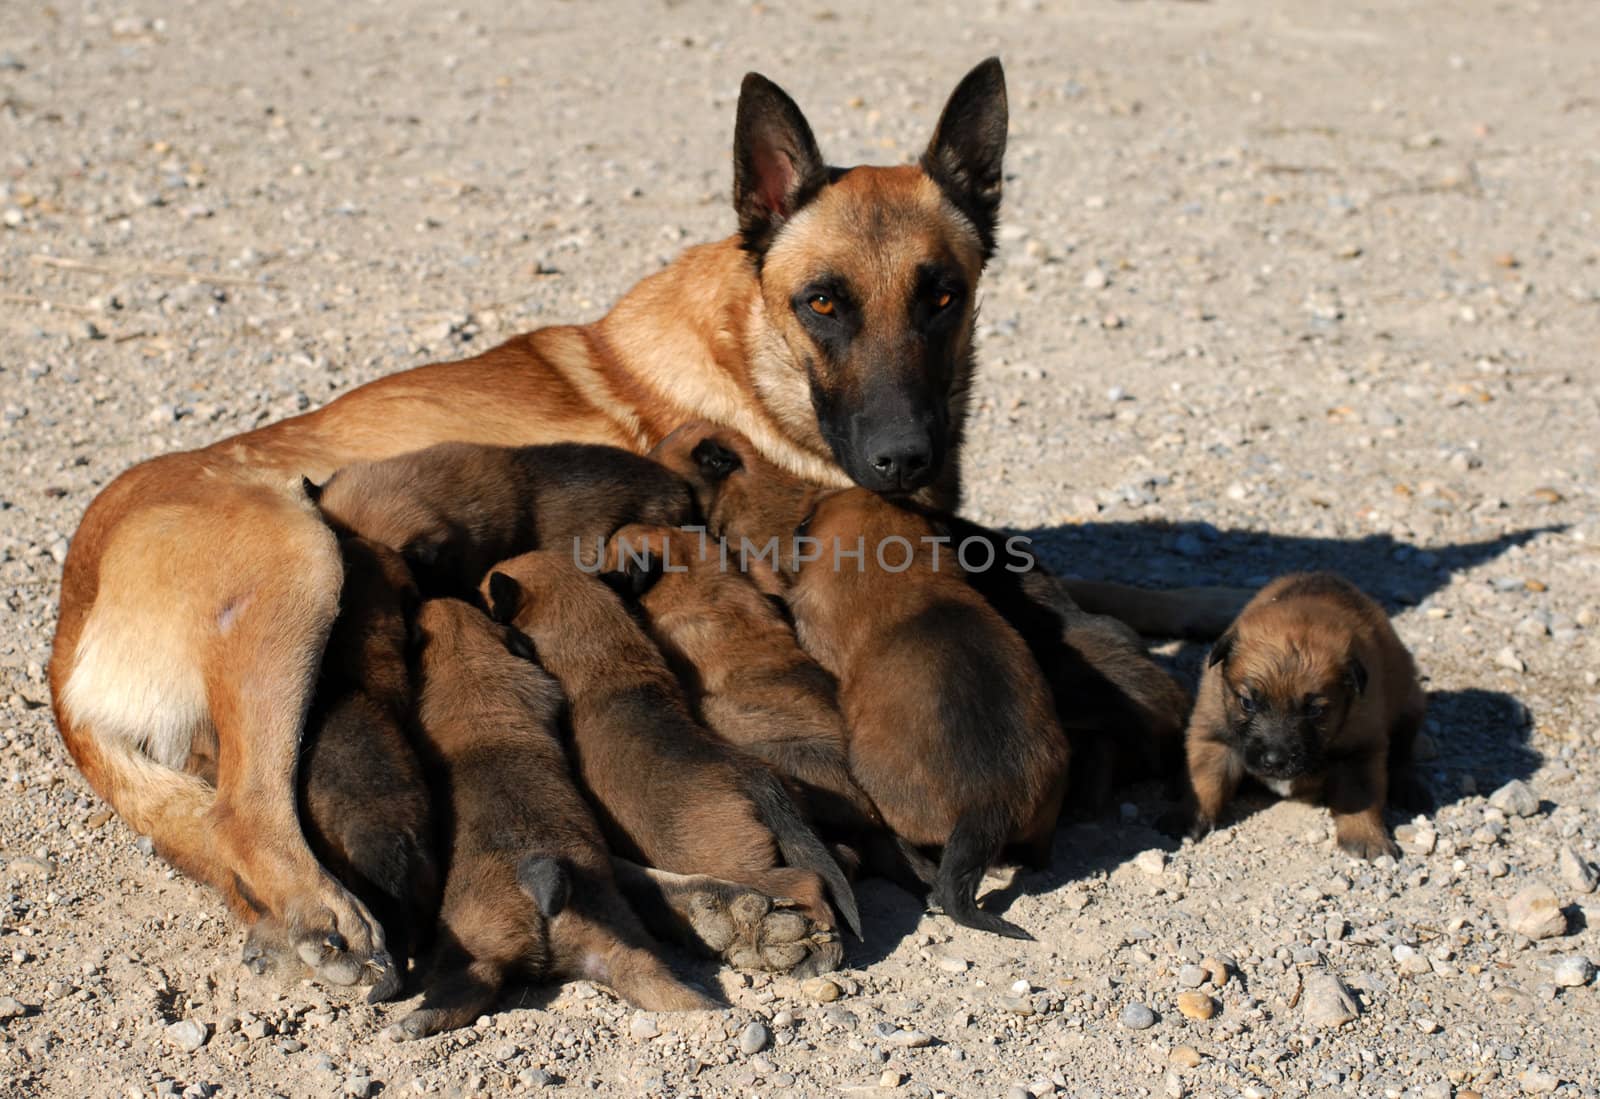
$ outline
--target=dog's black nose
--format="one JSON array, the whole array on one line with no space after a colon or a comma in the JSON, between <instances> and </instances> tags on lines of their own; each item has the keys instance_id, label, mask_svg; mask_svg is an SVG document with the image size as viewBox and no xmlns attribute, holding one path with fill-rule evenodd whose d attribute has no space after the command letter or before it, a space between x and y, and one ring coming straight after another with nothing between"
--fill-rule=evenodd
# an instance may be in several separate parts
<instances>
[{"instance_id":1,"label":"dog's black nose","mask_svg":"<svg viewBox=\"0 0 1600 1099\"><path fill-rule=\"evenodd\" d=\"M900 431L875 438L868 447L869 463L884 490L917 488L927 481L932 458L932 444L926 433L918 431Z\"/></svg>"}]
</instances>

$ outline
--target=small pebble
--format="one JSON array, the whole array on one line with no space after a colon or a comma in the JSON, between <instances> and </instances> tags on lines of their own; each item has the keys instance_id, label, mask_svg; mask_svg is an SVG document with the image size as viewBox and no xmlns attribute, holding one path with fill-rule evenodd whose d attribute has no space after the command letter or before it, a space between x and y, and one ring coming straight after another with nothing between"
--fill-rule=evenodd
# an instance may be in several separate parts
<instances>
[{"instance_id":1,"label":"small pebble","mask_svg":"<svg viewBox=\"0 0 1600 1099\"><path fill-rule=\"evenodd\" d=\"M207 1041L208 1031L205 1025L195 1020L186 1019L172 1023L166 1029L165 1034L167 1042L182 1052L193 1052L201 1048Z\"/></svg>"},{"instance_id":2,"label":"small pebble","mask_svg":"<svg viewBox=\"0 0 1600 1099\"><path fill-rule=\"evenodd\" d=\"M1537 940L1565 935L1567 928L1567 919L1554 892L1547 886L1536 884L1525 887L1507 901L1507 919L1510 929L1516 933Z\"/></svg>"},{"instance_id":3,"label":"small pebble","mask_svg":"<svg viewBox=\"0 0 1600 1099\"><path fill-rule=\"evenodd\" d=\"M1355 1019L1360 1010L1352 994L1336 976L1326 973L1319 973L1307 977L1302 991L1301 1008L1308 1022L1322 1027L1338 1027Z\"/></svg>"},{"instance_id":4,"label":"small pebble","mask_svg":"<svg viewBox=\"0 0 1600 1099\"><path fill-rule=\"evenodd\" d=\"M1540 804L1539 798L1527 784L1520 780L1512 780L1501 787L1490 796L1489 803L1506 814L1524 818L1531 817L1538 813Z\"/></svg>"},{"instance_id":5,"label":"small pebble","mask_svg":"<svg viewBox=\"0 0 1600 1099\"><path fill-rule=\"evenodd\" d=\"M342 1086L342 1094L353 1099L365 1099L374 1094L374 1082L370 1077L363 1075L355 1075L345 1079Z\"/></svg>"},{"instance_id":6,"label":"small pebble","mask_svg":"<svg viewBox=\"0 0 1600 1099\"><path fill-rule=\"evenodd\" d=\"M1540 1095L1554 1092L1560 1085L1560 1079L1553 1074L1535 1069L1531 1069L1523 1072L1517 1077L1523 1093L1530 1095Z\"/></svg>"},{"instance_id":7,"label":"small pebble","mask_svg":"<svg viewBox=\"0 0 1600 1099\"><path fill-rule=\"evenodd\" d=\"M1204 966L1193 964L1183 965L1178 974L1178 984L1184 988L1197 988L1208 980L1208 972Z\"/></svg>"},{"instance_id":8,"label":"small pebble","mask_svg":"<svg viewBox=\"0 0 1600 1099\"><path fill-rule=\"evenodd\" d=\"M1192 1020L1210 1020L1216 1013L1216 1002L1207 994L1197 991L1186 991L1179 994L1176 1003L1181 1014Z\"/></svg>"},{"instance_id":9,"label":"small pebble","mask_svg":"<svg viewBox=\"0 0 1600 1099\"><path fill-rule=\"evenodd\" d=\"M1581 894L1593 893L1600 884L1600 873L1569 844L1562 847L1558 854L1558 867L1562 882Z\"/></svg>"},{"instance_id":10,"label":"small pebble","mask_svg":"<svg viewBox=\"0 0 1600 1099\"><path fill-rule=\"evenodd\" d=\"M1198 1050L1191 1046L1184 1045L1173 1048L1168 1058L1170 1062L1181 1067L1191 1069L1199 1066L1203 1059Z\"/></svg>"},{"instance_id":11,"label":"small pebble","mask_svg":"<svg viewBox=\"0 0 1600 1099\"><path fill-rule=\"evenodd\" d=\"M660 1034L659 1024L652 1014L644 1012L640 1012L635 1014L629 1025L629 1033L635 1040L647 1041L656 1037Z\"/></svg>"},{"instance_id":12,"label":"small pebble","mask_svg":"<svg viewBox=\"0 0 1600 1099\"><path fill-rule=\"evenodd\" d=\"M770 1040L770 1033L765 1025L757 1019L747 1025L741 1033L739 1040L739 1047L742 1053L748 1056L756 1054L765 1048Z\"/></svg>"},{"instance_id":13,"label":"small pebble","mask_svg":"<svg viewBox=\"0 0 1600 1099\"><path fill-rule=\"evenodd\" d=\"M1156 1016L1152 1009L1141 1003L1131 1003L1124 1006L1119 1017L1120 1024L1124 1027L1136 1031L1148 1029L1156 1023Z\"/></svg>"},{"instance_id":14,"label":"small pebble","mask_svg":"<svg viewBox=\"0 0 1600 1099\"><path fill-rule=\"evenodd\" d=\"M802 993L809 998L818 1002L827 1003L839 1000L843 993L842 988L834 981L825 977L814 977L803 982L801 986Z\"/></svg>"},{"instance_id":15,"label":"small pebble","mask_svg":"<svg viewBox=\"0 0 1600 1099\"><path fill-rule=\"evenodd\" d=\"M897 1088L904 1082L905 1078L904 1074L896 1070L886 1070L879 1076L878 1086L882 1088Z\"/></svg>"},{"instance_id":16,"label":"small pebble","mask_svg":"<svg viewBox=\"0 0 1600 1099\"><path fill-rule=\"evenodd\" d=\"M1587 985L1595 976L1595 967L1588 958L1582 955L1568 955L1558 959L1553 968L1553 981L1559 987L1567 988Z\"/></svg>"}]
</instances>

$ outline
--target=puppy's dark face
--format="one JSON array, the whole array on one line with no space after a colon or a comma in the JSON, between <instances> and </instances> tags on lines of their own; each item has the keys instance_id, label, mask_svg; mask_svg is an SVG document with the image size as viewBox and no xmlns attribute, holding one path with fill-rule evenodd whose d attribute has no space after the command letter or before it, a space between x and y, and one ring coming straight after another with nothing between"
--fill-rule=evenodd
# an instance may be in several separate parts
<instances>
[{"instance_id":1,"label":"puppy's dark face","mask_svg":"<svg viewBox=\"0 0 1600 1099\"><path fill-rule=\"evenodd\" d=\"M796 528L811 510L820 491L765 460L746 437L731 429L698 422L683 425L664 439L649 456L688 481L711 531L737 547L746 540L759 547L775 537L784 546L792 539Z\"/></svg>"},{"instance_id":2,"label":"puppy's dark face","mask_svg":"<svg viewBox=\"0 0 1600 1099\"><path fill-rule=\"evenodd\" d=\"M1218 641L1209 662L1219 666L1225 723L1223 734L1251 774L1270 781L1291 780L1321 772L1331 747L1336 743L1350 707L1365 685L1365 669L1345 649L1288 643L1274 632L1259 634L1237 626Z\"/></svg>"}]
</instances>

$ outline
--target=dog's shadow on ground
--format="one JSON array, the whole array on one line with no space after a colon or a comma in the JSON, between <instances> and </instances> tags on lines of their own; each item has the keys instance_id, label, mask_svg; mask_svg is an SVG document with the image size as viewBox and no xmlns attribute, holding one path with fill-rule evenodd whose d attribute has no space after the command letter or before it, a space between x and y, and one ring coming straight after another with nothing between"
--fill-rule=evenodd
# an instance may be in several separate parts
<instances>
[{"instance_id":1,"label":"dog's shadow on ground","mask_svg":"<svg viewBox=\"0 0 1600 1099\"><path fill-rule=\"evenodd\" d=\"M1160 587L1220 586L1252 588L1286 572L1328 570L1348 577L1393 613L1419 604L1447 585L1453 573L1490 562L1508 550L1564 527L1548 526L1511 531L1489 539L1421 550L1382 533L1354 540L1218 530L1207 523L1104 523L1019 530L1042 565L1059 575ZM1530 744L1531 717L1523 702L1497 689L1470 688L1429 692L1426 734L1419 744L1417 770L1440 808L1474 794L1486 795L1512 779L1528 779L1543 761ZM1153 823L1172 803L1160 782L1117 791L1109 813L1089 821L1062 820L1049 868L1015 874L1010 885L981 898L985 909L1003 914L1020 895L1043 895L1114 870L1146 850L1176 851L1182 841L1157 829ZM914 934L927 909L922 901L886 881L863 881L858 891L868 938L847 948L848 964L864 967L886 958L906 936ZM1159 657L1192 692L1207 644L1189 641ZM1232 824L1274 803L1272 794L1241 791L1225 821ZM1392 827L1411 815L1393 810L1387 816ZM1132 805L1134 816L1124 819L1122 804Z\"/></svg>"}]
</instances>

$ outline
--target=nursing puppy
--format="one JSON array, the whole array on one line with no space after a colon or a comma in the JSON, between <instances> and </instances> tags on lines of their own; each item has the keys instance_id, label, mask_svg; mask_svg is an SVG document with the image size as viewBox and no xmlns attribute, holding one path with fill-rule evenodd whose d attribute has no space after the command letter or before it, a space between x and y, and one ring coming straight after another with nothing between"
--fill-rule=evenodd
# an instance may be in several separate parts
<instances>
[{"instance_id":1,"label":"nursing puppy","mask_svg":"<svg viewBox=\"0 0 1600 1099\"><path fill-rule=\"evenodd\" d=\"M718 739L692 718L675 674L615 592L595 578L585 575L565 552L535 552L496 565L482 588L493 617L526 633L568 697L572 744L579 777L592 796L615 853L674 873L707 875L745 884L777 897L794 898L822 928L834 926L827 894L854 932L860 934L855 899L838 865L806 823L780 779L764 765ZM837 964L841 953L835 940L813 962Z\"/></svg>"},{"instance_id":2,"label":"nursing puppy","mask_svg":"<svg viewBox=\"0 0 1600 1099\"><path fill-rule=\"evenodd\" d=\"M746 556L770 552L803 647L839 680L839 696L848 732L850 770L896 834L915 845L943 847L933 899L962 925L1021 938L1028 933L977 906L976 893L984 872L1009 845L1022 845L1033 864L1046 862L1066 782L1069 746L1056 721L1051 694L1023 640L967 582L947 549L936 563L930 541L941 533L925 516L862 489L824 490L804 485L763 460L743 437L728 430L706 429L664 443L656 457L691 480L714 529Z\"/></svg>"},{"instance_id":3,"label":"nursing puppy","mask_svg":"<svg viewBox=\"0 0 1600 1099\"><path fill-rule=\"evenodd\" d=\"M428 790L408 732L415 702L406 658L411 620L418 600L414 584L399 555L378 544L347 537L339 543L346 570L340 610L332 628L308 719L300 771L299 795L302 826L320 862L367 905L384 928L386 940L398 967L382 968L368 1000L392 999L401 989L407 959L415 953L431 926L440 887ZM268 917L253 924L244 951L244 963L258 974L287 961L291 954L283 928ZM325 944L329 957L318 951L302 959L328 979L359 980L359 968L333 944Z\"/></svg>"},{"instance_id":4,"label":"nursing puppy","mask_svg":"<svg viewBox=\"0 0 1600 1099\"><path fill-rule=\"evenodd\" d=\"M645 1010L694 1010L715 1007L712 1001L679 982L653 952L655 945L617 889L607 848L588 807L569 779L568 763L558 739L563 699L556 682L535 664L526 637L493 623L467 603L445 598L424 603L419 619L420 721L425 755L436 772L448 837L449 861L437 937L425 976L423 1005L389 1029L394 1040L416 1038L465 1025L490 1009L507 979L585 978L606 984L631 1003Z\"/></svg>"},{"instance_id":5,"label":"nursing puppy","mask_svg":"<svg viewBox=\"0 0 1600 1099\"><path fill-rule=\"evenodd\" d=\"M1425 809L1429 797L1412 772L1412 747L1426 703L1412 660L1381 607L1344 579L1328 573L1286 575L1265 586L1211 650L1187 735L1189 794L1172 823L1198 840L1211 831L1243 778L1249 775L1281 795L1320 803L1332 809L1339 847L1361 858L1398 854L1382 819L1386 802Z\"/></svg>"},{"instance_id":6,"label":"nursing puppy","mask_svg":"<svg viewBox=\"0 0 1600 1099\"><path fill-rule=\"evenodd\" d=\"M1076 817L1091 818L1105 811L1116 786L1152 778L1171 779L1182 771L1184 734L1192 703L1189 693L1151 657L1139 635L1117 619L1081 611L1058 580L1037 566L1025 543L960 517L927 512L929 520L975 563L995 562L967 573L967 580L1024 639L1051 688L1056 715L1073 748L1071 776L1065 805Z\"/></svg>"},{"instance_id":7,"label":"nursing puppy","mask_svg":"<svg viewBox=\"0 0 1600 1099\"><path fill-rule=\"evenodd\" d=\"M606 570L628 578L625 586L639 602L648 631L683 684L692 708L712 732L771 765L779 774L800 784L813 817L825 826L853 831L883 827L880 815L850 774L844 729L834 678L805 654L779 608L733 563L726 561L720 543L696 531L632 523L618 531L606 548Z\"/></svg>"},{"instance_id":8,"label":"nursing puppy","mask_svg":"<svg viewBox=\"0 0 1600 1099\"><path fill-rule=\"evenodd\" d=\"M356 533L401 551L428 593L468 596L495 562L535 549L551 549L595 559L604 540L623 524L634 521L674 525L690 521L693 505L688 487L657 463L616 447L581 444L505 447L459 443L443 443L385 460L345 466L320 487L307 487L334 529Z\"/></svg>"}]
</instances>

